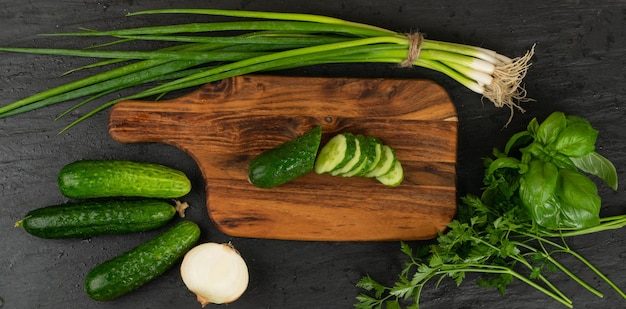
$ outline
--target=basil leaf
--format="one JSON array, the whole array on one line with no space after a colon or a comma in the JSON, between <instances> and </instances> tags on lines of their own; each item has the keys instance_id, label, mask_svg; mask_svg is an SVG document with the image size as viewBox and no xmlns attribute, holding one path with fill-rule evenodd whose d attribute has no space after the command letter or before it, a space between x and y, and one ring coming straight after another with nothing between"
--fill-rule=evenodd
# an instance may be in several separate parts
<instances>
[{"instance_id":1,"label":"basil leaf","mask_svg":"<svg viewBox=\"0 0 626 309\"><path fill-rule=\"evenodd\" d=\"M561 205L559 200L553 195L547 200L543 204L532 207L531 212L534 222L538 225L542 227L554 230L558 230L561 226L560 213Z\"/></svg>"},{"instance_id":2,"label":"basil leaf","mask_svg":"<svg viewBox=\"0 0 626 309\"><path fill-rule=\"evenodd\" d=\"M555 149L559 152L570 157L582 157L594 151L598 133L598 131L594 129L589 125L583 123L577 122L576 123L572 123L563 130L562 130L554 144Z\"/></svg>"},{"instance_id":3,"label":"basil leaf","mask_svg":"<svg viewBox=\"0 0 626 309\"><path fill-rule=\"evenodd\" d=\"M546 203L555 195L559 173L556 167L551 162L543 162L539 160L532 160L528 166L528 170L520 180L519 192L522 203L531 215L533 221L540 225L545 224L552 226L552 223L558 223L558 212L548 206L554 206Z\"/></svg>"},{"instance_id":4,"label":"basil leaf","mask_svg":"<svg viewBox=\"0 0 626 309\"><path fill-rule=\"evenodd\" d=\"M556 230L561 229L577 229L593 227L600 223L600 219L599 215L601 204L601 199L597 193L597 189L594 183L584 175L574 170L565 169L558 172L557 185L555 192L542 201L535 195L536 200L522 198L533 220L536 224L545 228ZM520 182L520 194L529 194L522 192L530 189L524 177Z\"/></svg>"},{"instance_id":5,"label":"basil leaf","mask_svg":"<svg viewBox=\"0 0 626 309\"><path fill-rule=\"evenodd\" d=\"M601 206L601 198L598 196L596 184L586 176L574 170L561 170L559 173L559 179L557 189L557 195L561 202L561 226L565 228L574 228L578 229L591 227L600 224L600 219L599 215Z\"/></svg>"},{"instance_id":6,"label":"basil leaf","mask_svg":"<svg viewBox=\"0 0 626 309\"><path fill-rule=\"evenodd\" d=\"M522 154L521 162L525 164L529 164L531 160L539 159L543 160L547 156L547 152L545 147L541 144L536 141L529 145L519 150ZM549 160L544 160L547 161Z\"/></svg>"},{"instance_id":7,"label":"basil leaf","mask_svg":"<svg viewBox=\"0 0 626 309\"><path fill-rule=\"evenodd\" d=\"M533 136L536 136L537 131L539 126L539 122L538 122L537 118L533 118L529 123L527 127L527 131Z\"/></svg>"},{"instance_id":8,"label":"basil leaf","mask_svg":"<svg viewBox=\"0 0 626 309\"><path fill-rule=\"evenodd\" d=\"M577 170L578 168L577 167L572 161L573 158L571 158L565 155L558 153L552 157L552 161L558 169L572 169Z\"/></svg>"},{"instance_id":9,"label":"basil leaf","mask_svg":"<svg viewBox=\"0 0 626 309\"><path fill-rule=\"evenodd\" d=\"M513 147L524 145L527 145L532 139L531 133L528 131L522 131L513 135L509 140L505 146L504 153L508 155Z\"/></svg>"},{"instance_id":10,"label":"basil leaf","mask_svg":"<svg viewBox=\"0 0 626 309\"><path fill-rule=\"evenodd\" d=\"M490 163L488 168L487 171L487 175L491 175L492 174L497 170L501 168L508 168L519 169L520 162L518 159L510 157L502 157L495 160L494 160Z\"/></svg>"},{"instance_id":11,"label":"basil leaf","mask_svg":"<svg viewBox=\"0 0 626 309\"><path fill-rule=\"evenodd\" d=\"M574 165L582 171L598 177L614 190L618 190L618 178L617 174L616 169L612 162L606 158L596 152L591 152L585 156L578 158L570 158Z\"/></svg>"},{"instance_id":12,"label":"basil leaf","mask_svg":"<svg viewBox=\"0 0 626 309\"><path fill-rule=\"evenodd\" d=\"M568 124L568 125L576 123L585 124L589 126L591 126L591 123L586 119L582 117L574 115L568 115L566 116Z\"/></svg>"},{"instance_id":13,"label":"basil leaf","mask_svg":"<svg viewBox=\"0 0 626 309\"><path fill-rule=\"evenodd\" d=\"M545 146L550 144L555 141L558 137L561 131L566 128L567 124L567 120L565 114L562 112L554 112L546 118L539 126L537 129L535 139L540 143Z\"/></svg>"},{"instance_id":14,"label":"basil leaf","mask_svg":"<svg viewBox=\"0 0 626 309\"><path fill-rule=\"evenodd\" d=\"M569 205L565 203L561 203L560 224L560 229L581 229L588 228L596 226L600 224L600 220L599 216L595 213L587 209L578 207L575 205Z\"/></svg>"},{"instance_id":15,"label":"basil leaf","mask_svg":"<svg viewBox=\"0 0 626 309\"><path fill-rule=\"evenodd\" d=\"M554 195L539 207L533 208L535 221L539 226L552 230L569 229L579 229L592 227L598 225L600 222L599 216L593 210L566 203L556 195Z\"/></svg>"}]
</instances>

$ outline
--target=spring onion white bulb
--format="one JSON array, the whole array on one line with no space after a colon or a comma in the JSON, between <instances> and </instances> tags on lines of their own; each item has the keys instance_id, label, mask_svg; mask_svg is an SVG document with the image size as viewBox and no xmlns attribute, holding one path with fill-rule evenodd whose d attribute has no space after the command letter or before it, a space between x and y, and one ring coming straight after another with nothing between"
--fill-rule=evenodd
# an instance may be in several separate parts
<instances>
[{"instance_id":1,"label":"spring onion white bulb","mask_svg":"<svg viewBox=\"0 0 626 309\"><path fill-rule=\"evenodd\" d=\"M218 243L205 243L192 248L185 256L182 262L180 271L182 279L187 288L196 295L198 300L203 307L210 303L219 304L223 304L232 302L236 300L244 293L247 288L249 280L249 275L247 266L244 260L236 249L229 243L220 244Z\"/></svg>"}]
</instances>

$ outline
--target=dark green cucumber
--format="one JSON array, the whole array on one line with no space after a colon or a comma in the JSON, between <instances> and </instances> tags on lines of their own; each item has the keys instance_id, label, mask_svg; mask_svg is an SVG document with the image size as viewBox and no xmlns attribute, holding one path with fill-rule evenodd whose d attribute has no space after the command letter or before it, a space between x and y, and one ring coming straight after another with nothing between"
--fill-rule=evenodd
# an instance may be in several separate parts
<instances>
[{"instance_id":1,"label":"dark green cucumber","mask_svg":"<svg viewBox=\"0 0 626 309\"><path fill-rule=\"evenodd\" d=\"M249 165L248 176L248 180L254 185L261 188L272 188L292 181L308 173L313 170L314 165L321 140L322 130L322 126L317 126L304 134L296 138L264 152L253 158Z\"/></svg>"},{"instance_id":2,"label":"dark green cucumber","mask_svg":"<svg viewBox=\"0 0 626 309\"><path fill-rule=\"evenodd\" d=\"M167 198L178 198L187 194L191 189L191 182L183 172L158 164L117 160L83 160L68 164L61 169L58 176L58 185L62 194L72 199L84 199L106 197L128 197Z\"/></svg>"},{"instance_id":3,"label":"dark green cucumber","mask_svg":"<svg viewBox=\"0 0 626 309\"><path fill-rule=\"evenodd\" d=\"M88 296L95 300L102 301L107 301L115 299L136 289L159 276L172 267L196 244L200 235L200 229L196 224L190 221L181 221L171 228L152 239L136 247L131 250L101 264L93 268L87 275L85 279L85 290Z\"/></svg>"},{"instance_id":4,"label":"dark green cucumber","mask_svg":"<svg viewBox=\"0 0 626 309\"><path fill-rule=\"evenodd\" d=\"M162 226L173 218L177 209L166 201L151 199L143 200L107 201L88 201L77 203L71 203L44 207L30 211L23 219L17 222L16 226L24 228L28 233L41 238L81 238L109 234L118 234L145 231L157 228Z\"/></svg>"}]
</instances>

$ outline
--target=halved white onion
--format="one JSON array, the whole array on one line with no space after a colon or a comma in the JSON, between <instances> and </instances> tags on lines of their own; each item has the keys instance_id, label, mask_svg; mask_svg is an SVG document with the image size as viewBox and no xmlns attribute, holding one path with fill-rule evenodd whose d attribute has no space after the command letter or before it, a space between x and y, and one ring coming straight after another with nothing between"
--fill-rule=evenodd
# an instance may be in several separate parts
<instances>
[{"instance_id":1,"label":"halved white onion","mask_svg":"<svg viewBox=\"0 0 626 309\"><path fill-rule=\"evenodd\" d=\"M247 288L249 280L249 275L247 266L244 260L239 253L230 243L218 244L220 243L204 243L193 248L185 255L181 265L181 277L187 288L196 295L198 300L203 307L210 303L221 304L233 302L241 296Z\"/></svg>"}]
</instances>

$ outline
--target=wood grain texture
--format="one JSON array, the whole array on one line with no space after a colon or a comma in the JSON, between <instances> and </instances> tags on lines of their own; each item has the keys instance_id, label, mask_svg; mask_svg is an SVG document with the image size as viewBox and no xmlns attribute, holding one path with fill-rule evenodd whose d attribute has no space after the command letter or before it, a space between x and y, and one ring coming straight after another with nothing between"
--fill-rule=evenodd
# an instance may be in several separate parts
<instances>
[{"instance_id":1,"label":"wood grain texture","mask_svg":"<svg viewBox=\"0 0 626 309\"><path fill-rule=\"evenodd\" d=\"M198 164L206 183L208 214L221 231L230 235L244 237L301 240L352 241L412 240L432 238L450 222L456 211L456 188L457 118L455 109L446 92L434 82L423 80L242 76L207 85L186 96L163 102L126 101L113 106L109 118L109 133L116 140L123 143L158 142L170 144L188 153ZM253 156L302 134L318 124L323 126L323 143L338 132L350 132L376 136L396 149L398 158L403 162L406 175L402 185L395 188L385 187L372 179L335 177L311 173L291 183L272 189L256 188L247 182L247 167Z\"/></svg>"}]
</instances>

